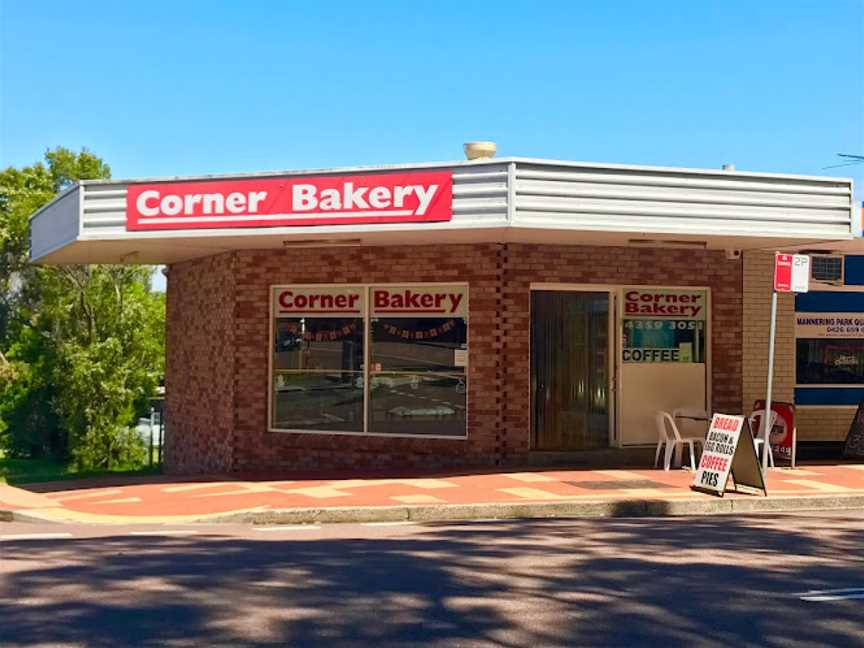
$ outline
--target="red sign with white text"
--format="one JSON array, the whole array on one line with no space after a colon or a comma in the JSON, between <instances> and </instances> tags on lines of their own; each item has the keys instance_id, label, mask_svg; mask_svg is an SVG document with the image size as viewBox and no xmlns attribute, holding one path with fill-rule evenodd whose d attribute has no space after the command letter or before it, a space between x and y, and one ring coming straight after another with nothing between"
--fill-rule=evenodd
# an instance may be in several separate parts
<instances>
[{"instance_id":1,"label":"red sign with white text","mask_svg":"<svg viewBox=\"0 0 864 648\"><path fill-rule=\"evenodd\" d=\"M127 231L220 228L338 225L450 221L452 217L452 172L408 172L358 175L343 175L308 177L290 176L233 180L213 180L148 184L130 184L127 193Z\"/></svg>"},{"instance_id":2,"label":"red sign with white text","mask_svg":"<svg viewBox=\"0 0 864 648\"><path fill-rule=\"evenodd\" d=\"M810 268L810 257L806 255L787 254L777 252L775 256L774 287L775 292L808 292Z\"/></svg>"}]
</instances>

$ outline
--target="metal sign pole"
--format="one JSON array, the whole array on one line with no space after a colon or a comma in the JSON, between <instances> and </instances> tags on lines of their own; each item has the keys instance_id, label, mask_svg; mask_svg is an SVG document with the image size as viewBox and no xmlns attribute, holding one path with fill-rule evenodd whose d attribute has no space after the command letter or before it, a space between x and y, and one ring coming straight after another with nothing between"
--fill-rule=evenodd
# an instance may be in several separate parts
<instances>
[{"instance_id":1,"label":"metal sign pole","mask_svg":"<svg viewBox=\"0 0 864 648\"><path fill-rule=\"evenodd\" d=\"M762 469L763 473L767 473L768 463L768 454L770 450L770 431L768 427L771 416L773 385L774 359L774 354L776 330L776 317L778 297L776 290L772 290L772 294L770 324L768 365L767 386L767 390L765 402L764 414L761 421L763 445L762 464Z\"/></svg>"}]
</instances>

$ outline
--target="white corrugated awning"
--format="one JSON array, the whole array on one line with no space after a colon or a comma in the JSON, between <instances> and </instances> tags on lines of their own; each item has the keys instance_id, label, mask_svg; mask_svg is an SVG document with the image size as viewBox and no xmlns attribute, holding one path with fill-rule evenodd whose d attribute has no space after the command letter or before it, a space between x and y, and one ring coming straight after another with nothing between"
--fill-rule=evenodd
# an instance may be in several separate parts
<instances>
[{"instance_id":1,"label":"white corrugated awning","mask_svg":"<svg viewBox=\"0 0 864 648\"><path fill-rule=\"evenodd\" d=\"M519 241L539 243L754 249L802 249L829 246L863 252L860 240L853 237L860 227L853 208L851 180L825 177L585 163L516 158L475 161L211 176L156 178L81 182L38 211L31 219L31 260L40 263L171 263L230 250L330 245L404 245ZM391 175L452 173L452 201L447 219L429 221L333 222L318 226L313 219L300 225L259 223L255 226L230 227L221 222L173 225L174 229L137 230L130 217L129 196L151 185L175 187L207 187L252 181L298 183L305 179L338 180L344 177L385 178Z\"/></svg>"}]
</instances>

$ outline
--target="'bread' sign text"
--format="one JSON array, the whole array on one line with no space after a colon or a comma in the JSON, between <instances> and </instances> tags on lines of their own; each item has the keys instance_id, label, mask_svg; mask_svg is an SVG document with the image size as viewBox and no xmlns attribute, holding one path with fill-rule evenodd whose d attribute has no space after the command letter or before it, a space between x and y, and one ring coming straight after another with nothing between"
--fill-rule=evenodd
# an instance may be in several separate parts
<instances>
[{"instance_id":1,"label":"'bread' sign text","mask_svg":"<svg viewBox=\"0 0 864 648\"><path fill-rule=\"evenodd\" d=\"M340 175L313 177L288 176L233 180L182 181L153 184L130 184L127 193L127 231L147 230L334 225L449 221L452 217L452 172L408 172L360 175Z\"/></svg>"}]
</instances>

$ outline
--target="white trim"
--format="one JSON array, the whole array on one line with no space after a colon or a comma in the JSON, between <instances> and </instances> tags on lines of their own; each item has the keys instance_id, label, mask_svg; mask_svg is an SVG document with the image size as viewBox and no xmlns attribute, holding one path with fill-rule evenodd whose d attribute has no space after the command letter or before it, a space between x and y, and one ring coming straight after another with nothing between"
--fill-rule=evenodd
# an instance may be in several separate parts
<instances>
[{"instance_id":1,"label":"white trim","mask_svg":"<svg viewBox=\"0 0 864 648\"><path fill-rule=\"evenodd\" d=\"M848 195L852 195L852 179L848 177L816 176L715 169L604 163L513 156L475 160L463 160L375 165L347 166L342 167L281 170L183 176L159 176L135 178L81 180L78 185L158 183L291 176L407 171L415 169L452 168L465 168L510 164L608 170L710 176L722 178L759 178L813 182L828 185L849 185Z\"/></svg>"},{"instance_id":2,"label":"white trim","mask_svg":"<svg viewBox=\"0 0 864 648\"><path fill-rule=\"evenodd\" d=\"M251 213L211 216L143 217L138 221L139 225L144 224L165 224L211 222L227 222L241 220L257 221L302 220L309 218L321 219L328 218L342 218L346 219L372 217L394 217L415 216L414 211L409 209L401 210L369 210L352 212L338 211L329 212L325 211L293 212L289 213L264 215ZM423 218L422 214L417 218Z\"/></svg>"},{"instance_id":3,"label":"white trim","mask_svg":"<svg viewBox=\"0 0 864 648\"><path fill-rule=\"evenodd\" d=\"M418 438L463 441L468 440L468 413L470 408L471 334L470 316L471 310L470 282L443 281L441 282L372 282L312 283L288 283L272 284L268 285L269 317L268 361L267 398L267 431L274 433L405 438ZM370 291L374 288L391 286L420 287L436 286L465 288L468 309L464 318L467 323L466 342L469 358L464 374L466 386L465 395L465 434L460 436L373 432L369 431L369 405L371 398L369 387L371 348L371 319ZM296 429L277 428L273 426L273 382L274 326L276 315L274 308L275 295L277 291L286 288L356 288L364 293L363 306L359 317L363 322L363 332L364 356L362 373L363 377L363 430L358 432L352 431ZM286 314L282 317L294 318L304 316L301 314ZM333 313L334 317L345 317L345 313Z\"/></svg>"}]
</instances>

